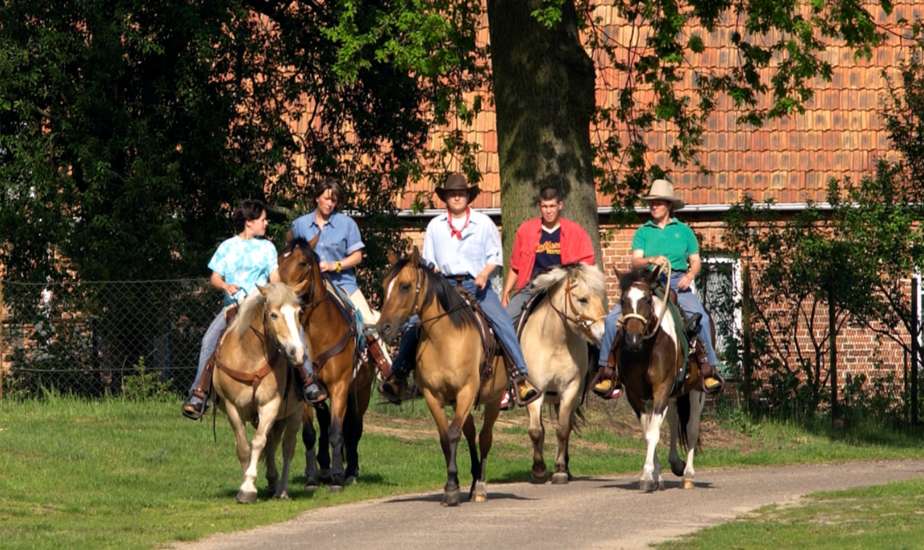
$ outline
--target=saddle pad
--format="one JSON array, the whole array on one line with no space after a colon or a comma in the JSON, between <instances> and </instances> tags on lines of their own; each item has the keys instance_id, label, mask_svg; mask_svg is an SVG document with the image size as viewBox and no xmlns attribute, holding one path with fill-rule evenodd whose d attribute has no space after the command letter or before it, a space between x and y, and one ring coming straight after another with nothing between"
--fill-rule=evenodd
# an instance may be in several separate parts
<instances>
[{"instance_id":1,"label":"saddle pad","mask_svg":"<svg viewBox=\"0 0 924 550\"><path fill-rule=\"evenodd\" d=\"M482 381L490 378L493 373L493 359L500 351L502 353L503 348L497 340L486 316L482 310L475 296L460 286L456 286L456 290L462 297L475 314L476 321L477 321L483 349L483 359L481 369L481 373Z\"/></svg>"},{"instance_id":2,"label":"saddle pad","mask_svg":"<svg viewBox=\"0 0 924 550\"><path fill-rule=\"evenodd\" d=\"M364 328L364 324L361 311L355 307L344 290L338 287L325 278L324 284L327 291L339 305L343 311L345 311L356 327L357 353L361 354L365 350L366 342Z\"/></svg>"}]
</instances>

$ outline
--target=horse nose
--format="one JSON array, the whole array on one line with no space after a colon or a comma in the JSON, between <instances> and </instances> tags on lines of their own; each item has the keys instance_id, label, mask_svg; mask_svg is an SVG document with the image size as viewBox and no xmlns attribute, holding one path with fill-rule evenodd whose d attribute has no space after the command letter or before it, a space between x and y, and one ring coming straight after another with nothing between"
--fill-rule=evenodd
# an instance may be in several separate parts
<instances>
[{"instance_id":1,"label":"horse nose","mask_svg":"<svg viewBox=\"0 0 924 550\"><path fill-rule=\"evenodd\" d=\"M639 335L635 334L626 334L626 344L628 349L634 351L639 349L641 343L641 339Z\"/></svg>"},{"instance_id":2,"label":"horse nose","mask_svg":"<svg viewBox=\"0 0 924 550\"><path fill-rule=\"evenodd\" d=\"M294 364L302 364L304 357L304 347L299 345L291 344L286 347L287 354L291 363Z\"/></svg>"}]
</instances>

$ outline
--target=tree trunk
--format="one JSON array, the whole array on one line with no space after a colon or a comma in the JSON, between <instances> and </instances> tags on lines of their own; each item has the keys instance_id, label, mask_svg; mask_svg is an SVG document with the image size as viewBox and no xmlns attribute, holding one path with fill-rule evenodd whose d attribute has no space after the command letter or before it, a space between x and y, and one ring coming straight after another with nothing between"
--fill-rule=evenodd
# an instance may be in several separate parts
<instances>
[{"instance_id":1,"label":"tree trunk","mask_svg":"<svg viewBox=\"0 0 924 550\"><path fill-rule=\"evenodd\" d=\"M542 0L487 0L502 197L502 217L505 257L509 260L516 230L525 219L539 215L536 203L538 192L543 186L552 185L561 189L565 199L565 216L581 224L591 236L599 265L601 261L590 135L590 125L595 105L595 75L593 63L579 41L573 0L563 2L561 20L554 28L548 29L533 18L531 12L546 5Z\"/></svg>"}]
</instances>

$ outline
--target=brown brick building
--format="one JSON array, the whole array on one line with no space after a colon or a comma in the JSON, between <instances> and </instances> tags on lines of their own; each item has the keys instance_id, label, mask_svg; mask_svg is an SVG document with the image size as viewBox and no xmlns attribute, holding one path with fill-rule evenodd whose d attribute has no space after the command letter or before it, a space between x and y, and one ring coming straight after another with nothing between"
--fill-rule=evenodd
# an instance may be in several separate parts
<instances>
[{"instance_id":1,"label":"brown brick building","mask_svg":"<svg viewBox=\"0 0 924 550\"><path fill-rule=\"evenodd\" d=\"M688 205L680 214L700 236L711 279L706 285L706 302L717 300L719 294L740 289L740 261L723 251L723 216L730 205L749 195L759 202L772 200L781 212L798 212L808 201L823 202L829 178L858 180L874 171L876 160L890 155L890 144L880 113L888 85L883 73L890 74L906 52L900 39L892 34L869 60L855 59L852 49L833 44L823 56L834 67L831 81L816 80L814 98L806 104L806 113L771 122L760 128L737 124L739 113L725 97L709 119L700 158L709 174L703 175L693 166L673 166L666 155L673 136L666 126L645 137L650 147L649 159L669 169L676 188ZM846 373L870 372L877 363L900 378L905 359L899 347L850 325L842 331L837 351L842 376ZM498 214L502 206L494 111L490 103L468 131L468 138L479 145L478 164L482 174L482 192L474 205L490 214ZM598 194L603 262L607 271L627 268L630 242L636 225L615 225L608 215L610 200ZM704 38L707 46L702 54L691 56L691 63L698 68L723 67L737 60L728 36L734 30L727 24ZM913 20L924 16L924 5L900 0L890 17L876 8L877 22L886 28L902 18ZM619 74L598 66L597 103L614 102ZM630 40L611 10L599 13L618 40ZM408 188L402 206L408 208L416 194L430 192L432 182L420 181ZM616 280L609 274L608 289L611 300L616 294ZM414 214L405 209L405 217L429 217L433 212ZM740 327L739 312L729 322ZM808 340L809 335L803 331L798 338ZM488 41L486 27L481 38Z\"/></svg>"}]
</instances>

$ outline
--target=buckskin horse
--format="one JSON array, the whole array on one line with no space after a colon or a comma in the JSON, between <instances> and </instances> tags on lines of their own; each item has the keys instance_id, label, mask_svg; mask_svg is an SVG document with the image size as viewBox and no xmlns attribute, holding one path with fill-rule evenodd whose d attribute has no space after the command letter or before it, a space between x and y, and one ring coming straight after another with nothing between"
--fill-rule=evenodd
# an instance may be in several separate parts
<instances>
[{"instance_id":1,"label":"buckskin horse","mask_svg":"<svg viewBox=\"0 0 924 550\"><path fill-rule=\"evenodd\" d=\"M474 312L449 281L422 263L416 246L410 256L399 260L391 258L394 266L384 280L385 298L378 325L379 333L390 342L398 338L402 327L409 317L416 314L420 317L420 336L416 359L415 378L437 426L440 443L447 466L447 480L444 490L443 505L456 506L460 498L456 453L460 437L464 433L470 450L472 482L469 498L475 502L487 501L486 478L486 463L493 441L493 428L498 416L501 397L507 386L507 377L501 357L492 357L486 370L482 370L484 354L479 324ZM472 413L477 403L484 406L483 422L476 447L476 428ZM454 405L454 414L450 422L443 409L447 405Z\"/></svg>"},{"instance_id":2,"label":"buckskin horse","mask_svg":"<svg viewBox=\"0 0 924 550\"><path fill-rule=\"evenodd\" d=\"M531 284L543 294L520 323L519 336L530 373L530 378L543 395L528 405L529 421L529 435L533 445L533 464L529 479L537 484L546 481L547 475L543 454L545 430L542 419L542 404L547 401L555 405L558 423L557 434L558 446L552 483L567 483L571 477L569 466L569 441L572 430L580 415L588 371L588 342L597 344L602 336L606 311L603 273L595 266L576 264L553 269L537 277Z\"/></svg>"},{"instance_id":3,"label":"buckskin horse","mask_svg":"<svg viewBox=\"0 0 924 550\"><path fill-rule=\"evenodd\" d=\"M621 343L614 347L614 353L620 352L618 360L620 375L628 401L638 417L647 445L646 457L640 480L640 490L650 492L663 487L656 449L660 439L660 427L666 414L669 420L671 436L669 460L673 474L683 477L683 487L691 490L694 486L694 455L699 436L700 419L704 403L699 370L695 368L687 372L681 339L683 335L677 319L667 311L667 302L652 291L661 273L641 268L620 275L622 315L619 322L622 327ZM681 459L677 449L678 440L686 452L686 459Z\"/></svg>"},{"instance_id":4,"label":"buckskin horse","mask_svg":"<svg viewBox=\"0 0 924 550\"><path fill-rule=\"evenodd\" d=\"M374 375L371 366L366 363L359 364L355 370L357 341L354 321L344 307L326 287L321 274L318 258L313 249L317 241L317 237L310 242L300 238L290 242L279 259L280 279L293 288L302 300L303 306L300 321L306 332L306 343L311 353L316 375L327 387L330 398L330 412L319 408L318 418L322 433L321 446L318 455L323 465L330 456L330 490L340 490L347 479L357 477L359 469L358 445L363 431L363 416L368 407ZM306 446L306 486L315 486L318 481L309 442L313 445L314 432L309 419L305 424L303 436ZM330 455L327 454L326 442L329 438Z\"/></svg>"},{"instance_id":5,"label":"buckskin horse","mask_svg":"<svg viewBox=\"0 0 924 550\"><path fill-rule=\"evenodd\" d=\"M236 447L244 477L236 498L241 503L254 502L257 496L255 484L258 462L262 452L266 450L266 474L268 483L276 498L288 498L289 469L295 448L298 429L301 424L301 408L295 393L289 363L301 363L305 353L301 328L297 319L300 303L294 292L282 283L274 283L250 295L243 303L236 317L224 334L212 359L216 365L212 382L221 406L227 415L236 439ZM276 469L274 453L281 437L283 444L283 469L281 477ZM245 422L256 424L253 440L248 443Z\"/></svg>"}]
</instances>

